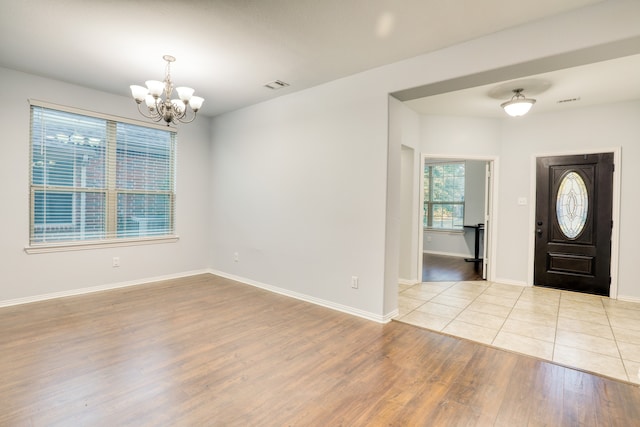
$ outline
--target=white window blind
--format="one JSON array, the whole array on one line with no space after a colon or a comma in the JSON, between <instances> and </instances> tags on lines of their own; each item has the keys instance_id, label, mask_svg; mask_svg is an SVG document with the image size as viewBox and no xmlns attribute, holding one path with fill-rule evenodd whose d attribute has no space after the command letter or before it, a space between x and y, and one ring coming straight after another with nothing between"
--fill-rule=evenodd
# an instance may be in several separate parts
<instances>
[{"instance_id":1,"label":"white window blind","mask_svg":"<svg viewBox=\"0 0 640 427\"><path fill-rule=\"evenodd\" d=\"M451 163L444 163L424 164L424 204L423 208L425 212L423 226L432 229L463 230L465 201L465 162L453 162Z\"/></svg>"},{"instance_id":2,"label":"white window blind","mask_svg":"<svg viewBox=\"0 0 640 427\"><path fill-rule=\"evenodd\" d=\"M64 242L78 242L141 238L155 236L170 236L174 234L176 137L175 132L122 122L103 115L95 116L54 109L31 104L30 245L39 245Z\"/></svg>"}]
</instances>

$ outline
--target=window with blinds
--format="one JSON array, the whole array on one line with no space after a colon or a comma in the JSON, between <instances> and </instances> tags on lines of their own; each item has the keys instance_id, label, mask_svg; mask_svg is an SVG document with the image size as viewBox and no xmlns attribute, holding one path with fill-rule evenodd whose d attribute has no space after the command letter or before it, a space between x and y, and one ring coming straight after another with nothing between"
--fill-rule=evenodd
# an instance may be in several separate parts
<instances>
[{"instance_id":1,"label":"window with blinds","mask_svg":"<svg viewBox=\"0 0 640 427\"><path fill-rule=\"evenodd\" d=\"M50 108L32 103L31 109L30 210L30 245L145 238L174 235L176 138L175 132L123 122L104 115L94 115Z\"/></svg>"},{"instance_id":2,"label":"window with blinds","mask_svg":"<svg viewBox=\"0 0 640 427\"><path fill-rule=\"evenodd\" d=\"M465 202L465 162L460 162L424 164L424 207L423 226L430 229L463 230Z\"/></svg>"}]
</instances>

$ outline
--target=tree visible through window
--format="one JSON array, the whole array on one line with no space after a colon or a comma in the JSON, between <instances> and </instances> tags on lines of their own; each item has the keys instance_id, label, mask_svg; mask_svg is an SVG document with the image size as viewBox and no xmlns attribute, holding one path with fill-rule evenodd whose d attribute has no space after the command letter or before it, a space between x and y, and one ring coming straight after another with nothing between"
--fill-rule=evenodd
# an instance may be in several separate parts
<instances>
[{"instance_id":1,"label":"tree visible through window","mask_svg":"<svg viewBox=\"0 0 640 427\"><path fill-rule=\"evenodd\" d=\"M31 199L30 244L36 244L174 235L175 166L175 132L125 123L108 118L92 116L31 105L31 178L30 189Z\"/></svg>"},{"instance_id":2,"label":"tree visible through window","mask_svg":"<svg viewBox=\"0 0 640 427\"><path fill-rule=\"evenodd\" d=\"M424 226L433 229L448 229L459 230L463 229L464 217L465 168L464 162L456 162L452 163L444 163L424 164Z\"/></svg>"}]
</instances>

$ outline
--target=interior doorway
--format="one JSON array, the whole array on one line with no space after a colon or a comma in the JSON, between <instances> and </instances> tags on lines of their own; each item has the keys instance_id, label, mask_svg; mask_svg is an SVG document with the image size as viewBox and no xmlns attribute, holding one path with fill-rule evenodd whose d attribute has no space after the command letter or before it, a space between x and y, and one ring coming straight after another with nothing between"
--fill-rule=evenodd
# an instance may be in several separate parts
<instances>
[{"instance_id":1,"label":"interior doorway","mask_svg":"<svg viewBox=\"0 0 640 427\"><path fill-rule=\"evenodd\" d=\"M419 198L419 262L418 276L423 281L491 280L493 276L491 261L493 249L492 223L495 216L495 208L493 200L495 177L497 173L497 159L493 157L475 156L447 156L422 154L421 158Z\"/></svg>"}]
</instances>

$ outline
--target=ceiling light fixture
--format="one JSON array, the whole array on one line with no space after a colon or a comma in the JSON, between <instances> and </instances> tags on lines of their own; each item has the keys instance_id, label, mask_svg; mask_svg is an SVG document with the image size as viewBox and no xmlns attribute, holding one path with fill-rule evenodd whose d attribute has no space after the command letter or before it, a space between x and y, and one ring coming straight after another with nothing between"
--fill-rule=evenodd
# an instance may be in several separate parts
<instances>
[{"instance_id":1,"label":"ceiling light fixture","mask_svg":"<svg viewBox=\"0 0 640 427\"><path fill-rule=\"evenodd\" d=\"M197 112L202 106L204 99L197 96L193 96L194 89L187 87L179 87L175 88L178 94L178 98L171 99L174 86L171 80L170 69L171 63L175 61L175 57L168 55L164 55L163 59L167 62L164 81L151 80L145 81L146 87L135 85L130 86L132 95L138 106L139 112L144 116L156 122L164 120L167 125L181 123L190 123L195 119ZM143 100L148 110L148 114L145 113L141 107ZM188 106L193 111L193 115L188 119Z\"/></svg>"},{"instance_id":2,"label":"ceiling light fixture","mask_svg":"<svg viewBox=\"0 0 640 427\"><path fill-rule=\"evenodd\" d=\"M529 112L531 108L536 101L535 99L530 99L525 97L521 92L525 89L519 88L513 90L514 94L511 100L505 102L500 105L505 111L508 114L513 117L522 116Z\"/></svg>"}]
</instances>

